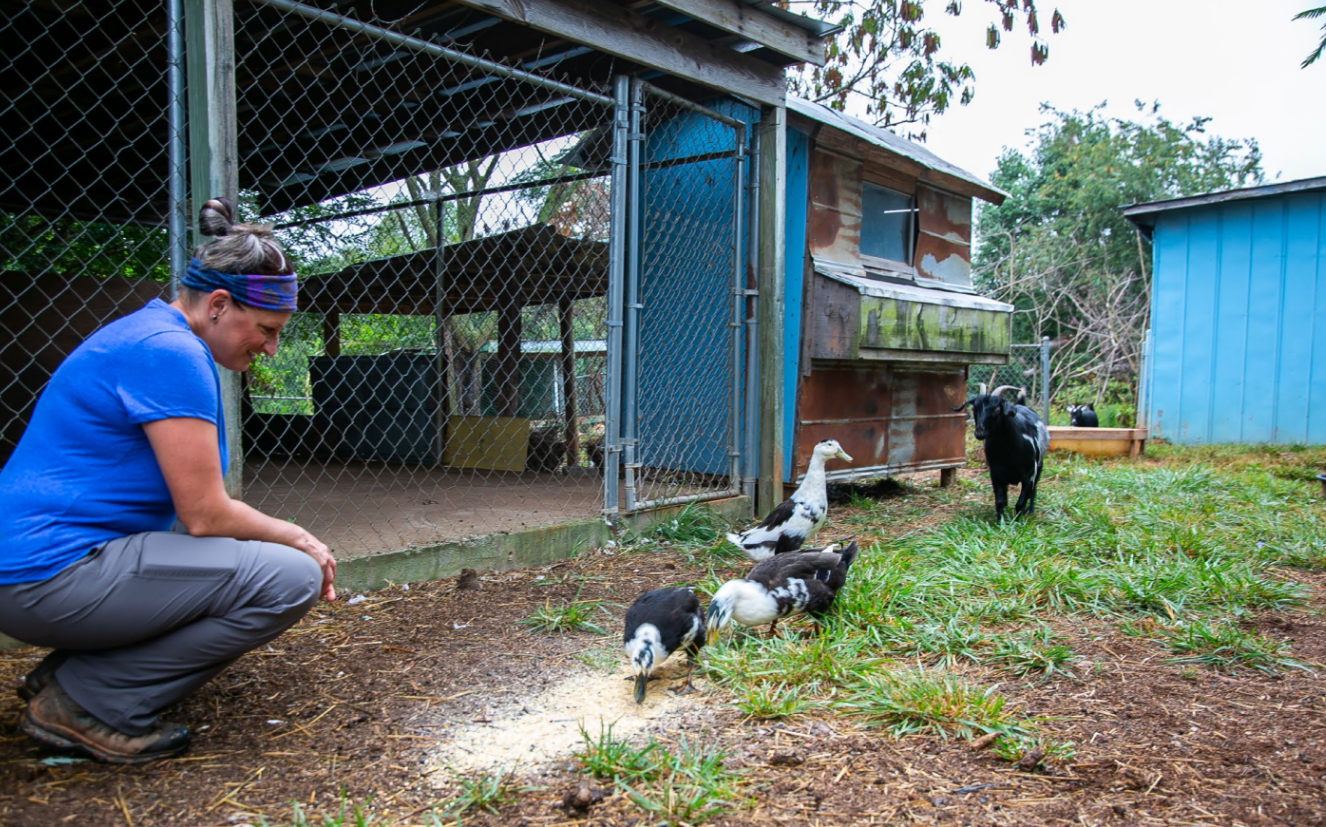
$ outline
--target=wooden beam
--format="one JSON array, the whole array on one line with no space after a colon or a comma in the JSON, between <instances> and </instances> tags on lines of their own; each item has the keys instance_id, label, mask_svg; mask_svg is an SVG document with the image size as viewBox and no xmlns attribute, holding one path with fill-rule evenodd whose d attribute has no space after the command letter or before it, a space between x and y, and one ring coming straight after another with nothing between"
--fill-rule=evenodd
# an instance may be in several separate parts
<instances>
[{"instance_id":1,"label":"wooden beam","mask_svg":"<svg viewBox=\"0 0 1326 827\"><path fill-rule=\"evenodd\" d=\"M522 328L521 305L516 297L509 295L499 309L498 332L498 346L495 373L496 398L495 403L496 415L502 417L517 417L520 406L520 380Z\"/></svg>"},{"instance_id":2,"label":"wooden beam","mask_svg":"<svg viewBox=\"0 0 1326 827\"><path fill-rule=\"evenodd\" d=\"M786 181L787 142L786 129L787 109L780 107L762 107L758 128L759 136L758 273L759 304L758 309L759 411L759 467L757 497L757 515L766 514L782 500L784 405L795 405L795 400L783 399L783 352L785 269Z\"/></svg>"},{"instance_id":3,"label":"wooden beam","mask_svg":"<svg viewBox=\"0 0 1326 827\"><path fill-rule=\"evenodd\" d=\"M826 62L824 41L793 25L734 0L654 0L657 4L764 46L797 62L823 66Z\"/></svg>"},{"instance_id":4,"label":"wooden beam","mask_svg":"<svg viewBox=\"0 0 1326 827\"><path fill-rule=\"evenodd\" d=\"M208 199L224 196L238 206L238 159L235 85L234 10L230 0L185 0L186 60L189 141L190 209L192 220L196 222L201 205ZM242 497L244 452L240 404L242 391L239 374L223 368L218 368L229 458L225 482L228 493L235 498ZM204 241L195 223L193 227L195 243Z\"/></svg>"},{"instance_id":5,"label":"wooden beam","mask_svg":"<svg viewBox=\"0 0 1326 827\"><path fill-rule=\"evenodd\" d=\"M559 322L561 338L561 366L563 382L564 407L566 422L565 440L566 448L566 463L569 468L580 465L579 450L578 418L576 388L573 316L573 302L569 299L564 299L559 302Z\"/></svg>"},{"instance_id":6,"label":"wooden beam","mask_svg":"<svg viewBox=\"0 0 1326 827\"><path fill-rule=\"evenodd\" d=\"M325 356L336 357L340 355L340 345L339 328L341 312L333 308L323 315L323 348Z\"/></svg>"},{"instance_id":7,"label":"wooden beam","mask_svg":"<svg viewBox=\"0 0 1326 827\"><path fill-rule=\"evenodd\" d=\"M457 0L462 4L616 56L721 91L745 97L760 103L781 106L786 99L785 76L782 69L646 17L602 0Z\"/></svg>"}]
</instances>

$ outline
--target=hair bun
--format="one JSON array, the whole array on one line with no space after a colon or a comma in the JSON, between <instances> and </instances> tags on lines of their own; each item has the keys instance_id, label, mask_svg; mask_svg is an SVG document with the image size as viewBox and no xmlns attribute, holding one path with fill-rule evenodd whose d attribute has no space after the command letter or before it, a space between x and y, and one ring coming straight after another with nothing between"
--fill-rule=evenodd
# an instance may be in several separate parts
<instances>
[{"instance_id":1,"label":"hair bun","mask_svg":"<svg viewBox=\"0 0 1326 827\"><path fill-rule=\"evenodd\" d=\"M228 235L234 223L234 210L228 199L222 198L214 198L205 202L200 210L199 221L200 232L205 236L218 238Z\"/></svg>"}]
</instances>

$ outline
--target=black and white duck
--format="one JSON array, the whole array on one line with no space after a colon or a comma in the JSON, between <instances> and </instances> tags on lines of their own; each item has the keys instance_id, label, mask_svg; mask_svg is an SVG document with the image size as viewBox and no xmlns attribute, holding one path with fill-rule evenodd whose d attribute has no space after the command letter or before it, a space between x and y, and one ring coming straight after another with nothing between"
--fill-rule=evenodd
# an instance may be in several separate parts
<instances>
[{"instance_id":1,"label":"black and white duck","mask_svg":"<svg viewBox=\"0 0 1326 827\"><path fill-rule=\"evenodd\" d=\"M800 549L825 519L828 505L825 466L829 459L838 458L849 462L853 459L844 451L836 440L828 439L817 444L812 454L803 482L789 498L778 505L757 525L741 533L727 533L728 540L740 547L757 563L775 555Z\"/></svg>"},{"instance_id":2,"label":"black and white duck","mask_svg":"<svg viewBox=\"0 0 1326 827\"><path fill-rule=\"evenodd\" d=\"M706 614L706 641L712 644L721 629L733 621L749 627L770 624L770 635L774 633L778 620L800 614L807 614L817 619L829 610L846 580L848 570L858 554L858 545L852 540L839 552L837 544L772 556L757 564L745 578L726 582L713 596Z\"/></svg>"},{"instance_id":3,"label":"black and white duck","mask_svg":"<svg viewBox=\"0 0 1326 827\"><path fill-rule=\"evenodd\" d=\"M688 669L685 682L676 692L681 695L692 691L691 676L699 651L705 643L704 630L705 617L696 595L688 587L671 587L650 590L640 595L629 608L625 616L624 649L635 670L635 701L641 704L645 697L647 684L654 670L679 649L687 655Z\"/></svg>"}]
</instances>

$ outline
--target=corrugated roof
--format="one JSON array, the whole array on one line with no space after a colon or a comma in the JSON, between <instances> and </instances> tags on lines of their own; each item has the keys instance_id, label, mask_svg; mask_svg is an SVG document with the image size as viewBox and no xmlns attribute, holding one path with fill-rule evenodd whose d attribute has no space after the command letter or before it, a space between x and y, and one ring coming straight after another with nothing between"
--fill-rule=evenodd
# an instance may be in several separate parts
<instances>
[{"instance_id":1,"label":"corrugated roof","mask_svg":"<svg viewBox=\"0 0 1326 827\"><path fill-rule=\"evenodd\" d=\"M890 131L808 100L790 95L787 99L787 109L810 119L840 129L868 142L911 160L932 171L964 181L986 192L989 196L982 195L983 199L997 204L1009 195L993 186L976 175L966 171L942 159L921 145L903 138Z\"/></svg>"},{"instance_id":2,"label":"corrugated roof","mask_svg":"<svg viewBox=\"0 0 1326 827\"><path fill-rule=\"evenodd\" d=\"M1326 191L1326 176L1254 187L1221 191L1199 195L1137 204L1123 207L1122 214L1140 228L1147 229L1154 227L1156 214L1176 210L1241 200L1257 199L1299 192Z\"/></svg>"}]
</instances>

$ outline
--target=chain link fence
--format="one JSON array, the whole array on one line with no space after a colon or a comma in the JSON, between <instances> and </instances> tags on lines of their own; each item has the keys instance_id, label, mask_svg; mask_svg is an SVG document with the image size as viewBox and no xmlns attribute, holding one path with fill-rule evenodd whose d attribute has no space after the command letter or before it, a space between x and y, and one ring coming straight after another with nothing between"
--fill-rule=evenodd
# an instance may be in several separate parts
<instances>
[{"instance_id":1,"label":"chain link fence","mask_svg":"<svg viewBox=\"0 0 1326 827\"><path fill-rule=\"evenodd\" d=\"M0 463L12 453L43 387L62 359L99 326L167 292L170 273L167 224L169 123L164 117L171 91L166 70L168 21L160 2L123 2L108 4L53 5L26 3L8 5L0 20L0 41L6 45L0 63ZM160 117L142 119L137 110L143 100L152 100Z\"/></svg>"},{"instance_id":2,"label":"chain link fence","mask_svg":"<svg viewBox=\"0 0 1326 827\"><path fill-rule=\"evenodd\" d=\"M231 418L242 430L242 497L263 511L310 526L343 556L372 553L737 492L739 480L745 124L636 81L632 91L606 60L594 82L559 80L557 64L589 50L549 52L534 38L519 61L496 62L457 36L417 38L400 25L360 21L292 0L235 0L232 41L201 39L199 18L180 19L178 4L121 0L69 8L21 4L0 18L0 38L12 46L0 69L0 324L0 462L10 454L50 373L91 331L157 297L167 298L187 256L195 205L220 193L207 161L234 148L230 173L240 220L271 223L301 274L300 310L284 329L279 350L239 379Z\"/></svg>"},{"instance_id":3,"label":"chain link fence","mask_svg":"<svg viewBox=\"0 0 1326 827\"><path fill-rule=\"evenodd\" d=\"M1038 344L1015 344L1010 346L1010 359L1007 365L990 367L984 366L972 366L968 372L967 392L969 397L979 393L982 385L991 390L1002 385L1011 385L1025 389L1027 393L1027 404L1039 413L1046 424L1050 422L1050 408L1054 393L1050 380L1050 361L1053 353L1048 339Z\"/></svg>"},{"instance_id":4,"label":"chain link fence","mask_svg":"<svg viewBox=\"0 0 1326 827\"><path fill-rule=\"evenodd\" d=\"M537 56L514 68L461 48L401 42L387 33L281 2L236 4L236 110L245 114L239 138L242 200L272 223L303 274L300 315L276 359L250 373L245 497L256 506L351 540L368 552L544 525L596 514L604 504L594 446L602 435L606 403L597 392L607 360L606 329L612 184L608 157L593 150L612 134L615 102L608 76L598 88L579 89L542 72ZM400 177L401 169L428 171Z\"/></svg>"},{"instance_id":5,"label":"chain link fence","mask_svg":"<svg viewBox=\"0 0 1326 827\"><path fill-rule=\"evenodd\" d=\"M637 256L629 257L626 282L626 414L623 424L627 509L738 492L740 373L743 277L741 263L745 125L740 120L679 100L646 84L636 84L633 94L633 133L640 136L631 149L642 224Z\"/></svg>"}]
</instances>

